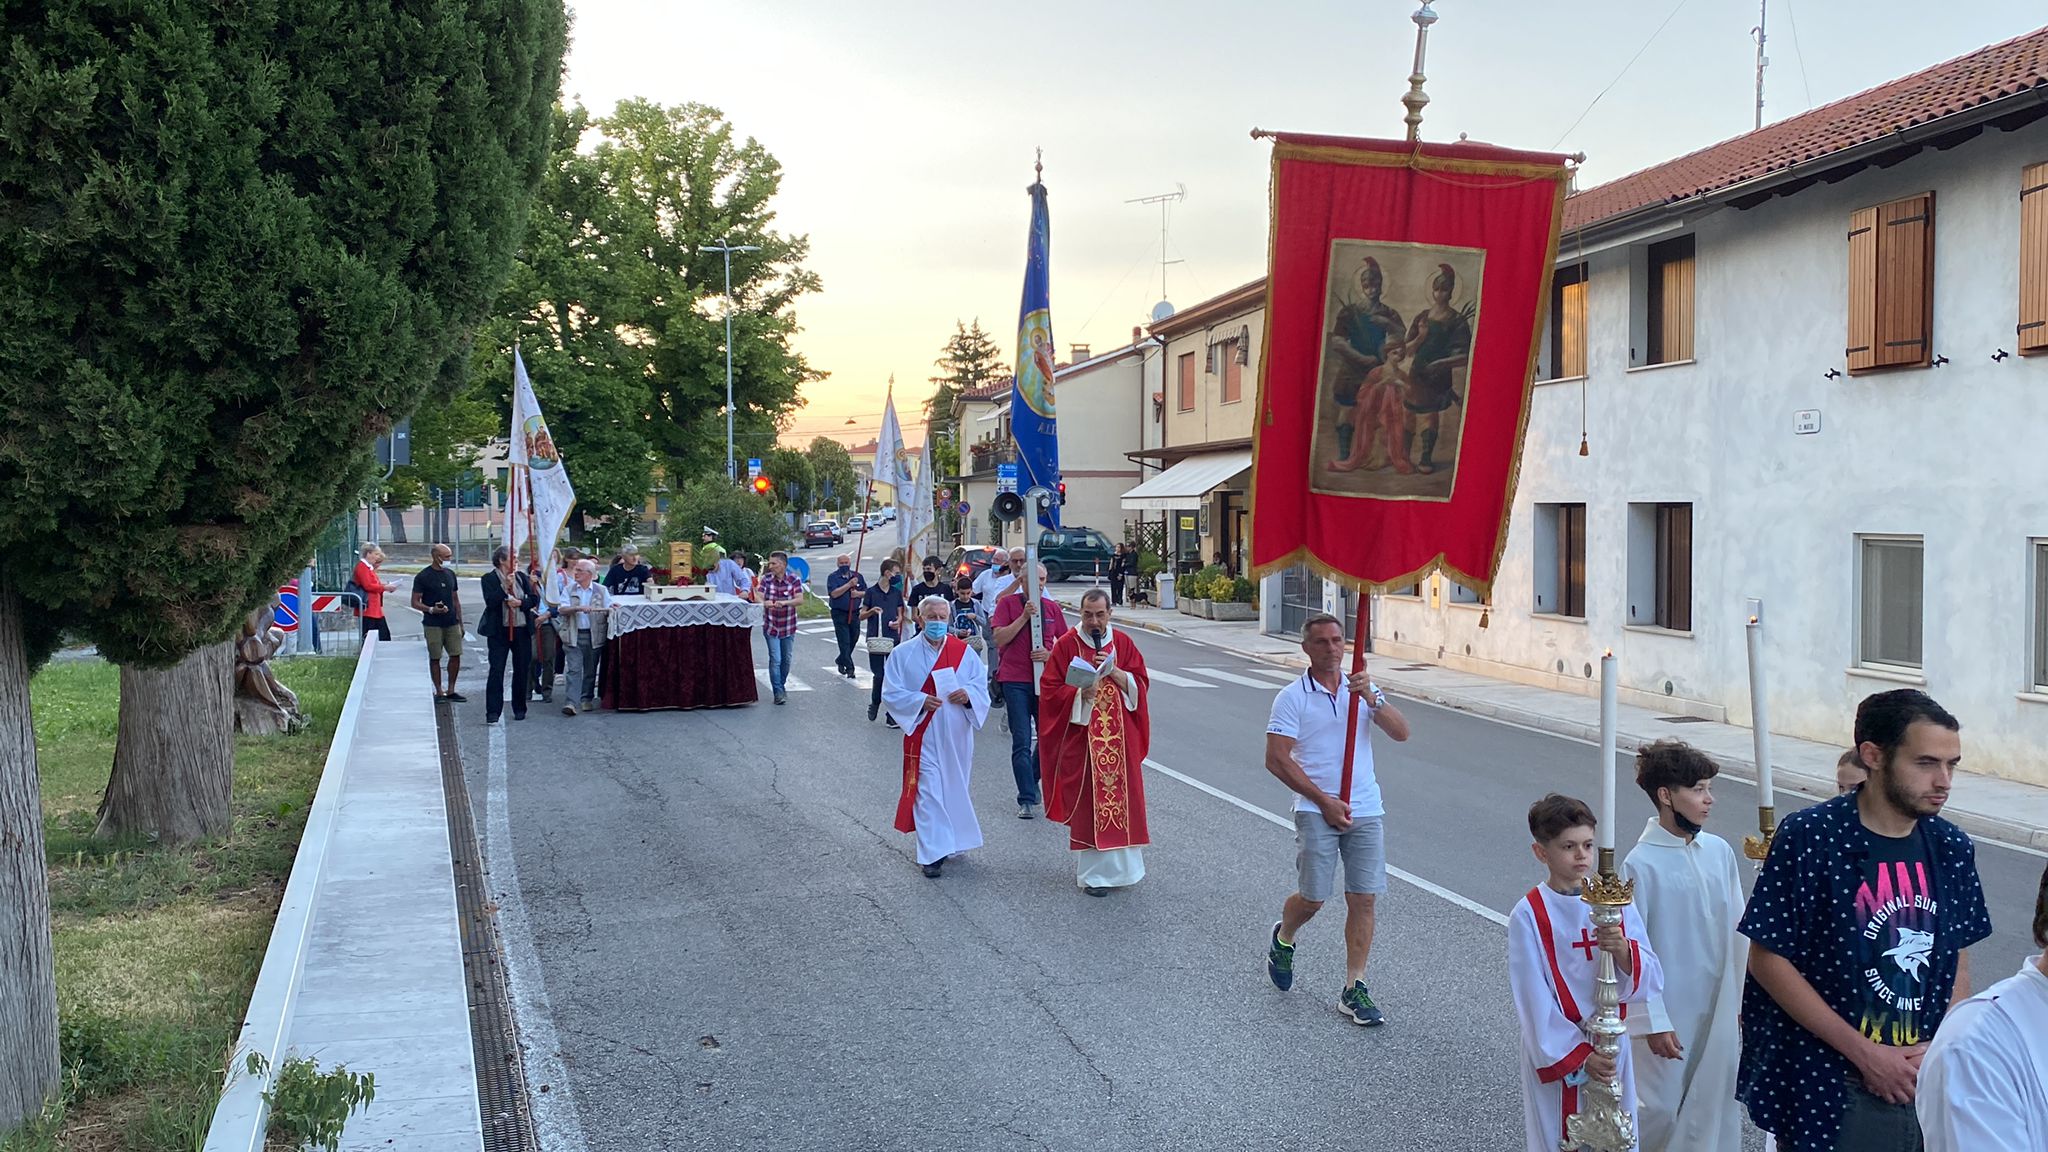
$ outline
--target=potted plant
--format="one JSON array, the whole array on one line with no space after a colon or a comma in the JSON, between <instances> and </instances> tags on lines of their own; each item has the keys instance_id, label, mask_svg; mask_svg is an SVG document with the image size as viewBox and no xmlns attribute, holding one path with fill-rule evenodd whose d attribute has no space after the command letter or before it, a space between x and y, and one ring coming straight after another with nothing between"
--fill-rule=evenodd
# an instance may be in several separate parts
<instances>
[{"instance_id":1,"label":"potted plant","mask_svg":"<svg viewBox=\"0 0 2048 1152\"><path fill-rule=\"evenodd\" d=\"M1220 594L1209 602L1210 619L1233 621L1248 621L1257 619L1256 584L1242 577L1226 578Z\"/></svg>"}]
</instances>

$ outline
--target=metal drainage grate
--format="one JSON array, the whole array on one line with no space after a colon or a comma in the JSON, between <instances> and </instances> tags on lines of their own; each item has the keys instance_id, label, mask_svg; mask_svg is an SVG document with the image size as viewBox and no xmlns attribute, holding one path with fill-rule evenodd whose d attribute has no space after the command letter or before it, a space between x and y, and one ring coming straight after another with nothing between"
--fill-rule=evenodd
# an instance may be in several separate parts
<instances>
[{"instance_id":1,"label":"metal drainage grate","mask_svg":"<svg viewBox=\"0 0 2048 1152\"><path fill-rule=\"evenodd\" d=\"M503 952L496 932L451 712L444 706L437 708L437 724L473 1042L473 1051L485 1152L539 1152L531 1120L504 971Z\"/></svg>"},{"instance_id":2,"label":"metal drainage grate","mask_svg":"<svg viewBox=\"0 0 2048 1152\"><path fill-rule=\"evenodd\" d=\"M1712 722L1705 718L1687 715L1679 716L1660 716L1656 718L1663 722L1673 724L1695 724Z\"/></svg>"}]
</instances>

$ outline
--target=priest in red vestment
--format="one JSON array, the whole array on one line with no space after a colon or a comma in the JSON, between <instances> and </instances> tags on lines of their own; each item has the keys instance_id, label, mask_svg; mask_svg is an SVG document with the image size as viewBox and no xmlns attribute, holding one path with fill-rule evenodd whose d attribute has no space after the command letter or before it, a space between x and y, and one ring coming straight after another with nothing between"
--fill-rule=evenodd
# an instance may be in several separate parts
<instances>
[{"instance_id":1,"label":"priest in red vestment","mask_svg":"<svg viewBox=\"0 0 2048 1152\"><path fill-rule=\"evenodd\" d=\"M1135 884L1144 877L1142 846L1148 843L1141 767L1149 746L1149 679L1144 660L1129 636L1112 629L1109 596L1096 588L1083 595L1079 627L1064 633L1051 649L1040 680L1039 743L1042 782L1048 819L1068 825L1079 886L1091 896L1105 896L1110 889Z\"/></svg>"}]
</instances>

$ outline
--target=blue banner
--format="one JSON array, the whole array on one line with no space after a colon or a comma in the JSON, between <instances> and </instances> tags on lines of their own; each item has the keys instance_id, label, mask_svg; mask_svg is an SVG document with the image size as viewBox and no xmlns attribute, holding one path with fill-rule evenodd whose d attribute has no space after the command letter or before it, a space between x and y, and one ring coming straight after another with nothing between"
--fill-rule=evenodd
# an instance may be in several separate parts
<instances>
[{"instance_id":1,"label":"blue banner","mask_svg":"<svg viewBox=\"0 0 2048 1152\"><path fill-rule=\"evenodd\" d=\"M1049 222L1046 187L1037 181L1028 189L1032 207L1018 339L1018 360L1010 406L1011 427L1016 446L1019 489L1026 492L1037 486L1056 493L1060 476L1054 390L1055 363L1049 304ZM1060 528L1060 508L1054 502L1039 519L1048 530Z\"/></svg>"}]
</instances>

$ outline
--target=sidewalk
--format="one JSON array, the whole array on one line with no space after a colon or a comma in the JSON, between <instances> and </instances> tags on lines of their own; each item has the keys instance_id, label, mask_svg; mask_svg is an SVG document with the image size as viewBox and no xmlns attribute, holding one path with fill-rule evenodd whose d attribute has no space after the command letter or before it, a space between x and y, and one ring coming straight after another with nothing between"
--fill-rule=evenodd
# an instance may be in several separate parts
<instances>
[{"instance_id":1,"label":"sidewalk","mask_svg":"<svg viewBox=\"0 0 2048 1152\"><path fill-rule=\"evenodd\" d=\"M317 794L237 1049L237 1067L246 1051L261 1051L275 1065L286 1055L314 1058L325 1071L339 1065L376 1075L375 1101L349 1119L341 1146L344 1152L481 1152L483 1142L470 1014L434 706L418 677L420 641L365 646L351 698ZM268 1077L232 1077L209 1134L208 1152L259 1148L266 1112L257 1096Z\"/></svg>"},{"instance_id":2,"label":"sidewalk","mask_svg":"<svg viewBox=\"0 0 2048 1152\"><path fill-rule=\"evenodd\" d=\"M1600 733L1598 698L1492 679L1419 661L1395 664L1382 660L1373 665L1374 680L1391 693L1570 738L1597 743ZM2048 851L2048 789L1961 771L1943 815L1972 835ZM1622 704L1617 727L1617 749L1627 753L1661 738L1679 737L1706 752L1734 775L1754 782L1753 732L1748 728ZM1299 646L1288 638L1261 634L1255 623L1210 621L1160 609L1129 607L1116 610L1116 624L1215 647L1246 658L1289 667L1306 668ZM1826 799L1834 794L1834 767L1842 748L1773 733L1774 784L1778 789ZM1051 598L1074 611L1088 587L1077 582L1050 588Z\"/></svg>"}]
</instances>

